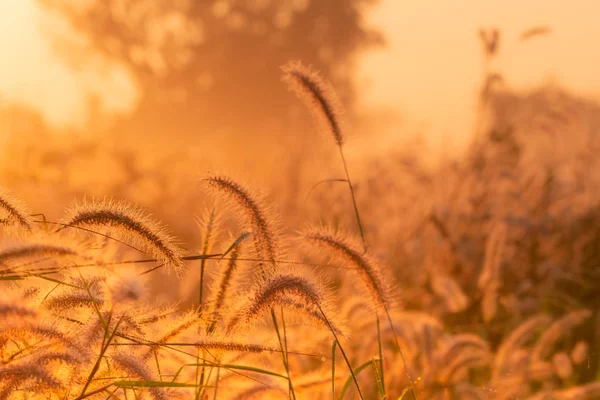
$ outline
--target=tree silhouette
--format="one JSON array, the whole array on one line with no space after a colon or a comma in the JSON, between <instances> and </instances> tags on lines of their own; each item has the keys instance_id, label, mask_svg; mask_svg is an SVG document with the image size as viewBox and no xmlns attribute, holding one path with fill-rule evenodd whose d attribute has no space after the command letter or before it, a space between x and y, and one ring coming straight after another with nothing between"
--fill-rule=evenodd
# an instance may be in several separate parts
<instances>
[{"instance_id":1,"label":"tree silhouette","mask_svg":"<svg viewBox=\"0 0 600 400\"><path fill-rule=\"evenodd\" d=\"M80 3L61 0L38 0L41 4L65 17L75 30L83 35L94 50L122 63L132 72L141 93L140 101L135 111L119 123L124 131L144 130L144 134L168 132L188 137L202 132L239 131L254 135L282 127L298 105L280 81L280 65L296 59L311 63L333 82L347 108L352 109L354 95L352 73L354 56L363 49L382 42L380 35L364 26L363 13L379 0L107 0L92 0Z\"/></svg>"}]
</instances>

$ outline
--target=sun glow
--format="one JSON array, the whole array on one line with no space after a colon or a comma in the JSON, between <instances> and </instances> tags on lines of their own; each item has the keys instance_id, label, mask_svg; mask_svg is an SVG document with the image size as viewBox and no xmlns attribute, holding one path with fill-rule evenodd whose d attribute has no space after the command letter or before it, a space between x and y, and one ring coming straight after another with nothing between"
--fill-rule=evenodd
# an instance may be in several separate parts
<instances>
[{"instance_id":1,"label":"sun glow","mask_svg":"<svg viewBox=\"0 0 600 400\"><path fill-rule=\"evenodd\" d=\"M84 121L90 103L95 96L107 112L125 112L133 106L136 97L135 86L124 69L99 57L92 57L86 65L71 68L59 59L49 39L54 33L67 28L55 16L43 13L34 0L0 1L0 53L2 57L0 64L0 103L21 103L38 110L51 124L66 125L78 124Z\"/></svg>"}]
</instances>

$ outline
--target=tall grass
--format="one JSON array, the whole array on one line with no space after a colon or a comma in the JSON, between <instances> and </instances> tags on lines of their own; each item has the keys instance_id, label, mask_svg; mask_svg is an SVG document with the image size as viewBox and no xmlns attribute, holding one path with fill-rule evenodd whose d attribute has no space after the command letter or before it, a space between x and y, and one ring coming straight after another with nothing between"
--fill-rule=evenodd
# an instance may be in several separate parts
<instances>
[{"instance_id":1,"label":"tall grass","mask_svg":"<svg viewBox=\"0 0 600 400\"><path fill-rule=\"evenodd\" d=\"M201 180L197 196L213 199L194 230L192 214L162 199L156 213L177 218L176 232L193 232L198 237L183 246L157 218L126 202L108 200L75 203L59 223L31 211L6 190L0 191L2 238L0 252L0 399L36 398L53 399L166 399L339 398L500 399L596 399L600 397L598 343L598 243L597 177L579 165L575 155L565 170L564 159L542 159L546 169L540 170L540 155L517 125L507 132L481 130L476 149L463 163L431 172L404 160L385 166L368 167L360 178L361 191L355 191L343 150L348 138L341 108L332 86L313 69L294 62L284 67L284 77L308 104L339 150L348 188L331 187L301 215L278 215L266 194L229 176L211 175ZM199 269L198 292L184 304L170 304L160 295L177 293L178 282L191 278L186 271ZM348 216L336 211L348 189L353 209ZM501 94L488 93L485 107L503 107ZM498 50L498 37L487 35L485 44L491 58ZM172 199L192 195L179 187ZM579 178L577 185L565 178L574 174Z\"/></svg>"}]
</instances>

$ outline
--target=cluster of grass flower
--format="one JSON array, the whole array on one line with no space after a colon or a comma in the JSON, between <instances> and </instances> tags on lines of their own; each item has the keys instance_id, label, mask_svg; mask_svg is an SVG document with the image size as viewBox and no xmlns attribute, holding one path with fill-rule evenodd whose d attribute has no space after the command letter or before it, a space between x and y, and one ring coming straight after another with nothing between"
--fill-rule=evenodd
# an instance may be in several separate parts
<instances>
[{"instance_id":1,"label":"cluster of grass flower","mask_svg":"<svg viewBox=\"0 0 600 400\"><path fill-rule=\"evenodd\" d=\"M213 199L213 207L196 221L201 240L198 252L184 248L164 224L137 206L114 200L81 201L70 207L60 222L32 212L8 190L0 189L0 219L3 235L0 258L0 399L38 398L51 399L120 399L149 397L153 399L349 398L454 399L600 399L598 343L600 335L598 247L600 237L593 176L580 173L580 185L567 186L563 160L547 159L540 179L539 154L528 147L526 133L510 128L498 133L499 121L490 121L489 137L482 137L463 163L431 173L405 161L376 167L359 190L351 179L344 151L347 140L341 107L331 86L316 71L297 62L284 66L284 79L313 111L320 125L338 147L346 187L343 192L328 191L318 209L320 222L286 229L284 222L294 219L278 214L263 193L227 175L210 175L199 180L199 192ZM197 299L191 308L155 300L147 285L169 274L185 282L194 268L200 268ZM330 197L347 195L347 215L328 215ZM181 220L192 225L195 218L185 215Z\"/></svg>"}]
</instances>

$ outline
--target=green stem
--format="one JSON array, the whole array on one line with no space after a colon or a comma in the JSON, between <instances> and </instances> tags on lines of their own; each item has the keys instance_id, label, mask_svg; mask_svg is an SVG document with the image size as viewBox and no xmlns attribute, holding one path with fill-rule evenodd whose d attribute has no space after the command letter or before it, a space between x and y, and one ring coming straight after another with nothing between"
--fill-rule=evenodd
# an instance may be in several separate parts
<instances>
[{"instance_id":1,"label":"green stem","mask_svg":"<svg viewBox=\"0 0 600 400\"><path fill-rule=\"evenodd\" d=\"M282 340L277 322L275 313L273 308L271 308L271 314L276 332L282 353L282 357L285 369L286 369L287 376L289 388L292 398L295 400L296 398L291 378L290 374L288 361L285 350L284 344Z\"/></svg>"},{"instance_id":2,"label":"green stem","mask_svg":"<svg viewBox=\"0 0 600 400\"><path fill-rule=\"evenodd\" d=\"M153 352L154 354L156 364L159 377L159 378L162 382L162 375L160 366L158 356L158 352L156 348Z\"/></svg>"},{"instance_id":3,"label":"green stem","mask_svg":"<svg viewBox=\"0 0 600 400\"><path fill-rule=\"evenodd\" d=\"M202 246L202 256L205 256L201 260L200 278L199 285L199 305L198 312L200 318L203 312L203 298L204 276L207 259L206 256L208 254L211 244L211 242L215 220L215 208L213 208L206 226L206 230L204 240ZM196 395L196 399L199 399L204 384L206 371L204 367L201 368L199 381L197 378L198 388ZM196 372L196 377L198 377L198 368ZM199 362L199 358L197 357L197 363ZM200 328L199 326L198 333L200 333ZM204 349L203 351L203 359L204 357ZM199 353L196 354L199 356Z\"/></svg>"},{"instance_id":4,"label":"green stem","mask_svg":"<svg viewBox=\"0 0 600 400\"><path fill-rule=\"evenodd\" d=\"M85 384L79 397L85 396L85 393L92 381L95 375L100 368L100 364L105 354L109 347L111 342L114 338L122 321L123 317L121 317L117 322L114 329L110 335L111 336L107 336L109 328L110 319L105 328L105 340L101 346L101 350L95 363ZM112 318L112 311L111 313L108 318Z\"/></svg>"},{"instance_id":5,"label":"green stem","mask_svg":"<svg viewBox=\"0 0 600 400\"><path fill-rule=\"evenodd\" d=\"M285 324L283 307L282 306L280 310L281 314L282 325L284 336L285 354L287 359L289 360L288 352L287 335L286 324Z\"/></svg>"},{"instance_id":6,"label":"green stem","mask_svg":"<svg viewBox=\"0 0 600 400\"><path fill-rule=\"evenodd\" d=\"M410 389L413 399L413 400L417 400L413 385L413 380L412 376L410 372L397 337L392 321L391 317L387 308L385 310L390 327L392 330L397 347L402 360L405 371L409 380Z\"/></svg>"},{"instance_id":7,"label":"green stem","mask_svg":"<svg viewBox=\"0 0 600 400\"><path fill-rule=\"evenodd\" d=\"M332 346L332 399L335 399L335 358L336 350L337 340L334 340Z\"/></svg>"},{"instance_id":8,"label":"green stem","mask_svg":"<svg viewBox=\"0 0 600 400\"><path fill-rule=\"evenodd\" d=\"M376 321L377 319L377 324L378 344L379 356L380 368L380 372L381 384L383 392L383 399L386 399L385 379L384 376L384 365L382 347L382 340L381 335L380 322L378 314L377 313Z\"/></svg>"},{"instance_id":9,"label":"green stem","mask_svg":"<svg viewBox=\"0 0 600 400\"><path fill-rule=\"evenodd\" d=\"M367 247L364 232L359 213L356 201L354 189L351 181L344 154L341 145L339 145L339 151L349 187L352 201L356 219L359 230L365 253L367 252Z\"/></svg>"},{"instance_id":10,"label":"green stem","mask_svg":"<svg viewBox=\"0 0 600 400\"><path fill-rule=\"evenodd\" d=\"M220 367L221 366L217 367L217 371L215 384L215 388L214 393L213 400L217 400L217 394L219 386Z\"/></svg>"},{"instance_id":11,"label":"green stem","mask_svg":"<svg viewBox=\"0 0 600 400\"><path fill-rule=\"evenodd\" d=\"M364 399L358 383L357 379L353 370L350 362L343 348L340 343L336 334L327 317L318 303L316 305L323 316L325 321L334 337L334 338L338 345L346 363L349 369L353 380L357 389L360 399Z\"/></svg>"}]
</instances>

